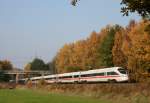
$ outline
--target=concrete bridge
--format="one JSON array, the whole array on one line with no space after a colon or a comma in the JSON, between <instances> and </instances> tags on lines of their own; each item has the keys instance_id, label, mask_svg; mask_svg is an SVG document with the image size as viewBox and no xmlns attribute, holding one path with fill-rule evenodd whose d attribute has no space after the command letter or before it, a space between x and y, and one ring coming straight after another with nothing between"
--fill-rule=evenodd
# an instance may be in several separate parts
<instances>
[{"instance_id":1,"label":"concrete bridge","mask_svg":"<svg viewBox=\"0 0 150 103\"><path fill-rule=\"evenodd\" d=\"M7 74L11 76L12 80L13 80L17 81L15 82L18 83L19 79L28 78L30 78L36 76L41 76L53 74L49 71L22 71L16 70L18 71L14 70L11 70L7 71L0 71L4 73L2 74Z\"/></svg>"}]
</instances>

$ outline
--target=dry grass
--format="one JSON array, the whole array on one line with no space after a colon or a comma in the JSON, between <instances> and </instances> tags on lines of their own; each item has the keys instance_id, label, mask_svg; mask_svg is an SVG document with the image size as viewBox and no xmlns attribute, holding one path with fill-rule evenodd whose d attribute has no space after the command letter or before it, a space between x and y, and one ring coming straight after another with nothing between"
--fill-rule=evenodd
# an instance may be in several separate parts
<instances>
[{"instance_id":1,"label":"dry grass","mask_svg":"<svg viewBox=\"0 0 150 103\"><path fill-rule=\"evenodd\" d=\"M104 84L53 84L45 86L44 86L40 89L44 90L43 89L50 92L60 93L72 95L85 96L90 97L103 99L112 100L112 103L146 103L150 103L150 83L136 83L128 84L130 83L114 84L106 84L102 83Z\"/></svg>"},{"instance_id":2,"label":"dry grass","mask_svg":"<svg viewBox=\"0 0 150 103\"><path fill-rule=\"evenodd\" d=\"M12 89L16 88L16 84L10 83L6 83L2 82L4 83L0 83L0 89Z\"/></svg>"}]
</instances>

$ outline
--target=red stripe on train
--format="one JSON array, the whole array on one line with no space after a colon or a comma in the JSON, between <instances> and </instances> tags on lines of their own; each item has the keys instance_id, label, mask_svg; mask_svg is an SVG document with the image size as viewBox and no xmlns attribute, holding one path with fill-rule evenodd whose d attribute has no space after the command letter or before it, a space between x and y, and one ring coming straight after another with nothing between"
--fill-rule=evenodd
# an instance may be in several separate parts
<instances>
[{"instance_id":1,"label":"red stripe on train","mask_svg":"<svg viewBox=\"0 0 150 103\"><path fill-rule=\"evenodd\" d=\"M121 77L118 75L114 75L116 76L99 76L87 77L74 78L63 78L59 80L76 80L83 79L87 79L100 78L112 78ZM52 81L53 81L53 80L52 79Z\"/></svg>"}]
</instances>

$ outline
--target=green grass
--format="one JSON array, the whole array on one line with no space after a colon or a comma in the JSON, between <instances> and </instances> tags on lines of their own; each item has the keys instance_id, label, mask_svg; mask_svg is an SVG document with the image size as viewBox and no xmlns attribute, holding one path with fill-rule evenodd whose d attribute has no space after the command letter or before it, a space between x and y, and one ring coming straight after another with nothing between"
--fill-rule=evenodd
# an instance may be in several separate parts
<instances>
[{"instance_id":1,"label":"green grass","mask_svg":"<svg viewBox=\"0 0 150 103\"><path fill-rule=\"evenodd\" d=\"M24 89L9 90L5 89L6 90L2 89L4 90L0 90L0 103L110 103L110 102L102 100L95 99L83 97L74 96L70 96L62 94L58 94L50 93L43 92Z\"/></svg>"}]
</instances>

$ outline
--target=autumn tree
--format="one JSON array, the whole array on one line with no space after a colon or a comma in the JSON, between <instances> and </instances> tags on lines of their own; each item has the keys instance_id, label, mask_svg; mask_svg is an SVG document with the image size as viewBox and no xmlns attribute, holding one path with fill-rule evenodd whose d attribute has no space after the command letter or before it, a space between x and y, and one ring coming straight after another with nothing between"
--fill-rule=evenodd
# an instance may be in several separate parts
<instances>
[{"instance_id":1,"label":"autumn tree","mask_svg":"<svg viewBox=\"0 0 150 103\"><path fill-rule=\"evenodd\" d=\"M29 63L25 65L24 70L25 71L30 71L31 69L31 63Z\"/></svg>"},{"instance_id":2,"label":"autumn tree","mask_svg":"<svg viewBox=\"0 0 150 103\"><path fill-rule=\"evenodd\" d=\"M114 36L116 32L116 31L120 29L120 26L116 25L117 26L108 26L100 31L100 33L96 33L95 31L92 32L88 38L84 40L80 40L73 43L64 45L60 50L57 55L56 58L56 67L58 71L58 73L67 72L79 71L84 70L94 69L106 66L113 66L112 57L112 49L114 42Z\"/></svg>"},{"instance_id":3,"label":"autumn tree","mask_svg":"<svg viewBox=\"0 0 150 103\"><path fill-rule=\"evenodd\" d=\"M114 41L114 45L112 50L113 58L113 62L114 66L117 66L126 68L127 66L127 58L124 53L122 47L125 37L126 30L125 32L124 28L122 28L115 34Z\"/></svg>"},{"instance_id":4,"label":"autumn tree","mask_svg":"<svg viewBox=\"0 0 150 103\"><path fill-rule=\"evenodd\" d=\"M2 60L4 61L0 61L0 70L12 70L13 68L13 66L10 61L6 60Z\"/></svg>"},{"instance_id":5,"label":"autumn tree","mask_svg":"<svg viewBox=\"0 0 150 103\"><path fill-rule=\"evenodd\" d=\"M133 20L131 20L129 24L126 28L121 27L117 25L113 26L108 26L101 30L99 33L93 32L91 34L87 39L83 40L76 41L76 42L64 45L60 50L57 55L55 64L58 71L58 73L66 72L70 72L77 71L93 69L106 67L119 66L127 68L131 71L137 72L138 71L144 71L149 70L150 72L149 59L149 47L150 49L149 39L150 33L144 28L146 27L150 24L148 20L147 21L143 20L141 23L137 23Z\"/></svg>"},{"instance_id":6,"label":"autumn tree","mask_svg":"<svg viewBox=\"0 0 150 103\"><path fill-rule=\"evenodd\" d=\"M136 21L134 20L130 20L128 25L127 25L125 29L127 30L125 31L127 35L130 31L131 31L133 27L137 25Z\"/></svg>"},{"instance_id":7,"label":"autumn tree","mask_svg":"<svg viewBox=\"0 0 150 103\"><path fill-rule=\"evenodd\" d=\"M70 44L65 44L60 50L57 54L56 57L56 66L58 73L62 72L66 72L67 71L66 68L70 65L70 61L71 53L73 53L72 49L73 47L73 45L72 44L68 45Z\"/></svg>"},{"instance_id":8,"label":"autumn tree","mask_svg":"<svg viewBox=\"0 0 150 103\"><path fill-rule=\"evenodd\" d=\"M69 71L73 70L74 71L78 71L84 69L85 65L85 63L83 62L85 58L85 53L86 49L85 45L86 47L86 41L84 40L78 40L80 41L76 41L73 45L73 46L72 50L73 49L71 54L70 57L71 62L70 60L70 66L68 68Z\"/></svg>"},{"instance_id":9,"label":"autumn tree","mask_svg":"<svg viewBox=\"0 0 150 103\"><path fill-rule=\"evenodd\" d=\"M5 81L5 82L10 80L10 76L6 74L4 74L4 71L7 70L12 70L13 68L13 66L10 61L6 60L1 60L0 63L0 81Z\"/></svg>"},{"instance_id":10,"label":"autumn tree","mask_svg":"<svg viewBox=\"0 0 150 103\"><path fill-rule=\"evenodd\" d=\"M134 71L140 72L144 72L145 71L150 70L150 36L149 32L147 32L145 31L145 27L150 24L150 22L149 21L145 22L143 21L139 23L134 27L132 29L128 34L127 36L129 37L129 42L127 46L124 46L124 50L125 54L128 58L128 68ZM128 43L126 42L124 42L124 45Z\"/></svg>"},{"instance_id":11,"label":"autumn tree","mask_svg":"<svg viewBox=\"0 0 150 103\"><path fill-rule=\"evenodd\" d=\"M24 70L26 73L25 74L25 78L29 78L30 77L30 73L29 73L31 70L31 63L29 63L25 65Z\"/></svg>"},{"instance_id":12,"label":"autumn tree","mask_svg":"<svg viewBox=\"0 0 150 103\"><path fill-rule=\"evenodd\" d=\"M96 67L96 61L98 53L97 49L99 40L98 41L98 36L96 32L92 32L90 36L90 37L85 40L80 40L74 43L63 45L65 46L61 48L56 57L57 58L56 61L56 66L58 70L58 72L69 72L73 71L86 70L91 69Z\"/></svg>"},{"instance_id":13,"label":"autumn tree","mask_svg":"<svg viewBox=\"0 0 150 103\"><path fill-rule=\"evenodd\" d=\"M97 62L98 50L97 49L99 45L99 41L100 42L98 33L97 33L94 31L93 31L90 36L91 37L87 38L85 46L84 54L84 58L83 63L84 63L84 67L86 70L96 68L98 67Z\"/></svg>"}]
</instances>

